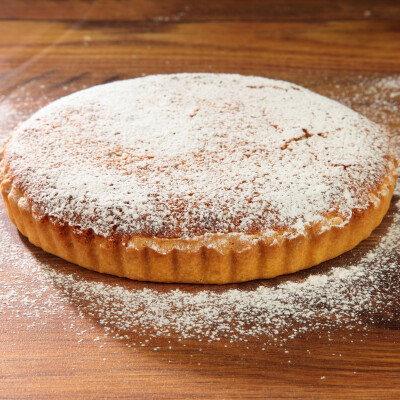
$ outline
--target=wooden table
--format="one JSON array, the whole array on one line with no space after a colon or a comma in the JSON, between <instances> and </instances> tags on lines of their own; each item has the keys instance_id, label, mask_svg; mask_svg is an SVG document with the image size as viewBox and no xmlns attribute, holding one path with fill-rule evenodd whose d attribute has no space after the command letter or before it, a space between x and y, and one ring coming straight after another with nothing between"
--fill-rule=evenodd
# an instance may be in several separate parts
<instances>
[{"instance_id":1,"label":"wooden table","mask_svg":"<svg viewBox=\"0 0 400 400\"><path fill-rule=\"evenodd\" d=\"M0 0L0 133L2 140L20 122L49 101L91 85L155 73L190 72L227 72L260 75L292 81L345 102L379 122L386 123L396 136L400 127L398 111L399 97L377 102L377 92L366 83L400 74L400 4L397 0L389 1L304 0L248 1L217 0L192 2L180 0L165 1L71 1L39 0L33 3L23 0ZM78 298L72 298L56 284L48 286L42 297L40 280L31 279L26 271L22 273L19 257L33 257L46 267L74 273L83 279L127 285L143 285L89 272L61 261L32 246L18 234L7 218L1 204L0 255L0 291L2 310L0 317L0 399L123 398L351 398L400 398L400 305L396 301L390 317L381 316L382 323L366 324L363 331L354 331L349 340L348 331L339 329L328 334L322 329L285 341L283 347L271 343L264 347L261 338L253 337L247 343L224 340L211 342L173 337L148 340L145 336L131 332L128 340L118 330L107 336L96 310L85 314ZM323 273L337 262L345 264L357 259L359 253L372 248L383 236L397 210L393 206L382 226L364 243L341 259L321 267ZM54 296L63 298L62 312L52 312L50 299ZM398 294L398 275L391 280L388 290ZM158 289L168 291L172 286L158 284ZM301 279L306 275L298 274L291 279Z\"/></svg>"}]
</instances>

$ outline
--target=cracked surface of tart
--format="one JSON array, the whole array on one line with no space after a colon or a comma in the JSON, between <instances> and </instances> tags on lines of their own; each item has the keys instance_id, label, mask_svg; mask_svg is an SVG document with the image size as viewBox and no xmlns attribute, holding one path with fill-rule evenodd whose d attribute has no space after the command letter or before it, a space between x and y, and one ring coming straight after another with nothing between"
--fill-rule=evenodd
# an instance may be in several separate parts
<instances>
[{"instance_id":1,"label":"cracked surface of tart","mask_svg":"<svg viewBox=\"0 0 400 400\"><path fill-rule=\"evenodd\" d=\"M46 106L21 125L5 146L2 162L2 192L10 218L31 242L54 254L91 269L136 279L169 282L227 283L275 276L311 266L349 250L366 237L380 222L388 208L396 177L396 164L387 134L384 129L343 105L291 83L263 78L224 74L177 74L150 76L98 86L70 95Z\"/></svg>"}]
</instances>

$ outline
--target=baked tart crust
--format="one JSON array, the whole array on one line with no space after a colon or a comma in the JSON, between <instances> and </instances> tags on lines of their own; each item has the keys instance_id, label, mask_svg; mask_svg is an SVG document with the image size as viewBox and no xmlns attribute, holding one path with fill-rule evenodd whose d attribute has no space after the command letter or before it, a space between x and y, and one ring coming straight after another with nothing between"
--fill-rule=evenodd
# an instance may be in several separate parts
<instances>
[{"instance_id":1,"label":"baked tart crust","mask_svg":"<svg viewBox=\"0 0 400 400\"><path fill-rule=\"evenodd\" d=\"M249 248L241 243L234 243L228 238L217 238L226 243L218 249L208 247L201 242L211 240L199 237L195 240L182 242L178 239L165 239L132 237L121 241L108 239L95 234L88 235L81 233L53 218L37 218L33 213L28 201L17 187L13 185L10 179L3 179L1 190L9 217L19 230L33 244L52 254L91 270L142 281L217 284L240 282L258 279L271 278L305 269L335 257L351 249L368 237L374 228L380 224L389 207L396 180L393 173L376 192L370 195L376 197L370 207L362 212L355 214L345 226L333 226L321 232L321 225L311 227L306 235L290 238L278 233L275 237L267 239L253 237L245 238L254 244ZM331 225L328 218L324 225Z\"/></svg>"},{"instance_id":2,"label":"baked tart crust","mask_svg":"<svg viewBox=\"0 0 400 400\"><path fill-rule=\"evenodd\" d=\"M238 83L250 90L283 91L294 97L297 91L327 105L316 111L324 112L332 106L339 108L326 118L350 115L351 121L331 128L342 138L340 130L348 128L348 135L363 141L363 135L372 136L372 141L362 144L363 149L378 141L377 148L360 156L349 150L344 156L339 154L347 149L338 141L338 148L332 147L324 120L314 128L325 128L313 134L310 126L303 128L290 120L296 131L276 125L282 121L269 120L267 124L272 131L286 139L274 145L249 141L264 128L253 122L260 120L260 115L251 116L236 129L234 141L245 156L232 161L235 167L256 165L255 170L241 174L253 181L222 187L220 195L206 194L211 216L204 217L203 204L190 199L197 194L190 193L202 182L192 182L182 196L171 197L171 189L159 184L160 197L170 198L169 213L152 216L148 223L149 201L141 203L142 211L133 200L128 201L128 211L110 207L110 231L101 216L96 219L97 208L96 198L90 212L85 208L77 215L68 212L71 200L65 201L65 184L58 186L63 167L61 154L56 154L50 164L53 153L43 151L44 136L59 131L73 134L65 138L65 157L72 157L70 149L75 149L78 161L85 145L94 150L93 171L104 163L120 179L120 175L142 177L152 160L158 153L132 153L130 148L127 155L119 142L108 143L113 151L97 151L101 146L88 135L77 138L67 127L58 126L53 107L67 110L70 117L63 121L84 131L86 123L97 136L98 107L94 101L89 110L75 118L76 109L82 105L73 98L34 115L4 147L0 168L1 191L10 219L30 242L50 253L91 270L143 281L219 284L274 277L307 268L337 256L351 249L368 236L381 221L389 207L397 176L396 163L385 131L345 107L294 85L262 78L209 74L177 74L125 81L137 88L155 84L159 93L173 93L176 98L180 82L186 92L191 82L198 80L193 91L201 84L215 89L225 85L223 95ZM308 147L311 157L305 158L316 170L315 182L326 179L329 185L343 185L334 191L327 185L318 186L315 196L321 198L304 211L311 216L297 216L297 203L282 197L284 190L260 173L260 165L270 155L262 153L270 146L276 151L293 153L288 163L295 162L289 168L298 168L297 161ZM210 138L207 134L200 146L189 143L191 157L182 157L179 146L172 144L167 149L188 171L198 178L198 170L187 166L192 159L204 168L204 157L226 145L226 135L221 135L210 150L205 145ZM249 214L256 209L251 204L268 208L274 219L265 211L253 220L243 212L243 198L249 203ZM235 112L247 116L240 108L240 102L230 99L222 114ZM30 142L42 146L37 152L39 160L25 155ZM321 167L321 160L312 161L324 145L330 160ZM259 199L260 190L268 183L276 190L271 199L265 201L268 192L262 192L263 198ZM189 117L189 122L199 114L207 99L204 95ZM138 222L131 230L129 224L120 223L121 215L129 220L134 215ZM136 104L154 108L158 106L142 98L135 98ZM290 184L298 185L299 197L304 201L302 190L308 191L307 185L295 181ZM241 179L234 170L227 173L227 180ZM98 95L95 90L83 97L86 103ZM216 110L216 100L213 96L207 112ZM160 168L159 175L166 181L171 177ZM216 123L215 119L207 117L199 123ZM280 195L284 204L276 206L274 202ZM89 184L83 179L77 188L84 188ZM57 170L57 179L52 181L52 168ZM224 195L240 192L234 200ZM163 138L171 139L177 133L169 132ZM347 208L337 204L338 200L349 203ZM223 163L217 154L210 159ZM137 190L146 190L141 180ZM159 221L164 214L169 225ZM198 214L190 216L190 205ZM183 167L179 164L169 171L178 170ZM224 210L219 199L224 196ZM60 210L58 197L64 201ZM285 176L282 181L283 188L287 183ZM86 196L83 204L91 204ZM253 164L246 163L248 158L253 159ZM95 128L89 123L95 118ZM38 168L44 163L44 173ZM177 179L182 179L182 174L177 173ZM255 184L260 177L265 181ZM299 178L308 177L299 172ZM325 207L324 201L333 203ZM336 183L333 174L339 175ZM187 207L182 209L179 200ZM55 122L49 129L49 121ZM305 147L300 141L308 141ZM246 199L247 192L253 196ZM231 124L238 121L230 119Z\"/></svg>"}]
</instances>

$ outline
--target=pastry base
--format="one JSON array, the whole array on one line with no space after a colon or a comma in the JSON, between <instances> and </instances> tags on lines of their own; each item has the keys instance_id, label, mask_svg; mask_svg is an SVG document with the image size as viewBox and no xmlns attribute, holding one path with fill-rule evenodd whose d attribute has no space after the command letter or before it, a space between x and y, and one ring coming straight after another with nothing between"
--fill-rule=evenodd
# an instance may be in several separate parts
<instances>
[{"instance_id":1,"label":"pastry base","mask_svg":"<svg viewBox=\"0 0 400 400\"><path fill-rule=\"evenodd\" d=\"M188 240L135 237L116 239L108 239L92 233L81 232L50 217L37 217L32 211L29 201L8 176L4 176L1 185L1 190L8 214L21 233L27 237L31 243L52 254L91 270L142 281L187 283L218 284L232 283L274 277L295 272L310 267L337 256L351 249L364 239L368 237L374 228L379 225L389 207L396 180L396 170L393 169L379 188L371 194L371 206L365 210L354 212L349 222L344 225L342 219L336 215L327 216L325 221L309 228L305 235L293 237L287 231L277 232L273 236L253 235L209 235Z\"/></svg>"}]
</instances>

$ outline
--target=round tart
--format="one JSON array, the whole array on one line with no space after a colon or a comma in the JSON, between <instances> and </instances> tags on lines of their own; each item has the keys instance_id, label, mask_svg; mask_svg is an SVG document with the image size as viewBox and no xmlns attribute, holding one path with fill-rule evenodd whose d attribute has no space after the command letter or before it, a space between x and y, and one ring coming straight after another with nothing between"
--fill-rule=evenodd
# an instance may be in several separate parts
<instances>
[{"instance_id":1,"label":"round tart","mask_svg":"<svg viewBox=\"0 0 400 400\"><path fill-rule=\"evenodd\" d=\"M291 83L263 78L225 74L177 74L151 76L101 85L72 94L46 106L19 127L3 148L0 172L1 189L10 219L29 240L46 251L89 269L134 279L163 282L226 283L273 277L313 266L353 248L380 223L388 208L395 184L397 164L390 146L390 140L384 129L343 105Z\"/></svg>"}]
</instances>

